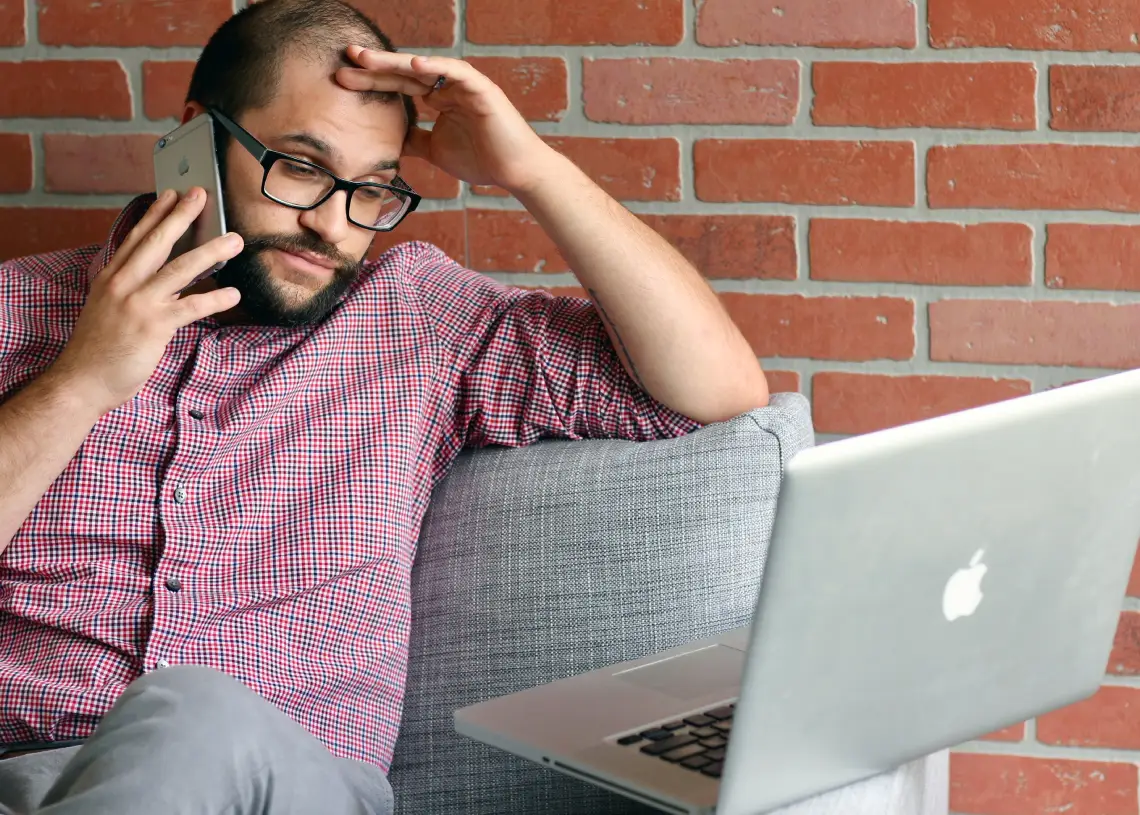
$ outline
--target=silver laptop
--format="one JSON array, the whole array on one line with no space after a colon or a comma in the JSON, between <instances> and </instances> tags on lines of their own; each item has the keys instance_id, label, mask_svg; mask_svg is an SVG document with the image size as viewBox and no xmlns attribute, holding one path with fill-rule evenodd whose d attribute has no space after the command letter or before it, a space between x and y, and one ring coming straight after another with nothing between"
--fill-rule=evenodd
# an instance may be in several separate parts
<instances>
[{"instance_id":1,"label":"silver laptop","mask_svg":"<svg viewBox=\"0 0 1140 815\"><path fill-rule=\"evenodd\" d=\"M1140 529L1140 371L1132 371L804 450L786 466L763 584L750 628L466 707L454 713L457 732L669 812L739 815L759 813L893 769L903 763L1092 695L1103 678Z\"/></svg>"}]
</instances>

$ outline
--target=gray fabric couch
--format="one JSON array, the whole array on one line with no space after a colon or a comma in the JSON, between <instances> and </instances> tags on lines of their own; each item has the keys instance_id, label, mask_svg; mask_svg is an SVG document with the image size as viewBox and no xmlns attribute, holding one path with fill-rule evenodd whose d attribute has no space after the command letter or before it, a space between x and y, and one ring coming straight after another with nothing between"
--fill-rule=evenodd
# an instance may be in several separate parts
<instances>
[{"instance_id":1,"label":"gray fabric couch","mask_svg":"<svg viewBox=\"0 0 1140 815\"><path fill-rule=\"evenodd\" d=\"M783 467L798 451L814 443L808 404L800 394L774 394L770 406L676 439L651 442L545 440L525 448L465 451L436 491L422 529L414 568L411 648L405 713L390 776L400 813L422 815L529 815L533 813L648 813L642 805L456 735L451 713L467 704L678 645L749 623L761 578ZM946 815L947 757L941 753L888 774L783 810L798 815Z\"/></svg>"}]
</instances>

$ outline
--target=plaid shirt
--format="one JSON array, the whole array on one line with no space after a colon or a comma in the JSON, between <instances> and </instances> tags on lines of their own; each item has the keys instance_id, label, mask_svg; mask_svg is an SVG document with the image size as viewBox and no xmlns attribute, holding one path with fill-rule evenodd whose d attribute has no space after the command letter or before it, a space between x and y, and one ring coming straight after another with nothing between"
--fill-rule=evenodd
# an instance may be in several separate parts
<instances>
[{"instance_id":1,"label":"plaid shirt","mask_svg":"<svg viewBox=\"0 0 1140 815\"><path fill-rule=\"evenodd\" d=\"M590 301L510 288L459 266L430 244L408 242L370 263L339 305L317 326L288 329L222 325L208 318L177 332L152 377L134 399L103 417L19 529L0 563L0 744L85 738L128 683L144 672L174 664L210 665L243 681L318 737L333 753L389 768L401 714L410 614L410 572L429 495L464 446L523 446L544 437L651 439L684 435L700 425L652 400L626 375ZM154 197L137 198L120 215L106 244L0 263L0 402L46 369L62 348L85 300L91 273L102 268Z\"/></svg>"}]
</instances>

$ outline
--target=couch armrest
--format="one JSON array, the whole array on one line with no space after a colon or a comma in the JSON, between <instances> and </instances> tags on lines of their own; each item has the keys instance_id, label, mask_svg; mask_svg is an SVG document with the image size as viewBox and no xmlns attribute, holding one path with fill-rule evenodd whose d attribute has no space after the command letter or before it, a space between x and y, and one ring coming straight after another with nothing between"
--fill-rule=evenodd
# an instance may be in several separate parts
<instances>
[{"instance_id":1,"label":"couch armrest","mask_svg":"<svg viewBox=\"0 0 1140 815\"><path fill-rule=\"evenodd\" d=\"M783 466L813 439L807 402L800 394L775 394L769 406L675 439L647 442L546 440L522 449L487 449L465 452L436 491L423 526L413 577L412 626L405 714L390 776L401 813L590 813L646 811L639 805L456 735L451 712L467 704L650 653L748 623L762 572Z\"/></svg>"}]
</instances>

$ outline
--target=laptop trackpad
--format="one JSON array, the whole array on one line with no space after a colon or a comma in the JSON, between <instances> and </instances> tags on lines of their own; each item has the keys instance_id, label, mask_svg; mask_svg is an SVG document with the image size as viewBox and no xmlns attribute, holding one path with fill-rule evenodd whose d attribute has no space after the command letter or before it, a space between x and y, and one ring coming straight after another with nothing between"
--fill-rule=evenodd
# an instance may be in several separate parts
<instances>
[{"instance_id":1,"label":"laptop trackpad","mask_svg":"<svg viewBox=\"0 0 1140 815\"><path fill-rule=\"evenodd\" d=\"M617 678L682 700L710 694L722 690L732 695L738 692L743 666L744 655L741 651L722 645L714 645L703 649L624 671L613 676Z\"/></svg>"}]
</instances>

